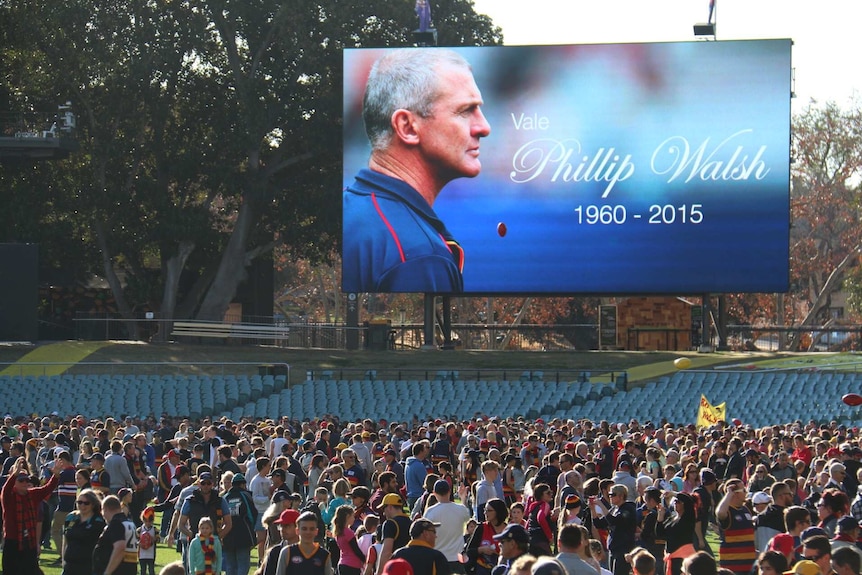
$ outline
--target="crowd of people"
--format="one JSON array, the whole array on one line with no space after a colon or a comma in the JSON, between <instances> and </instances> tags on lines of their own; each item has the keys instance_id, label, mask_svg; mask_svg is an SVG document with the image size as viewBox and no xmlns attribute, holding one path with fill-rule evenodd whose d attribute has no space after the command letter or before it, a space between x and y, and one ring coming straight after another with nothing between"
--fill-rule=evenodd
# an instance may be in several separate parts
<instances>
[{"instance_id":1,"label":"crowd of people","mask_svg":"<svg viewBox=\"0 0 862 575\"><path fill-rule=\"evenodd\" d=\"M3 574L38 574L41 550L56 547L63 575L154 575L158 545L176 547L183 561L163 567L163 573L248 575L449 575L680 575L750 574L851 575L860 573L860 521L862 517L862 453L859 430L832 423L796 422L757 429L720 422L707 430L665 422L623 423L476 416L468 421L429 420L344 422L327 416L311 421L164 418L91 420L55 415L38 418L6 417L0 432L0 462L2 466Z\"/></svg>"}]
</instances>

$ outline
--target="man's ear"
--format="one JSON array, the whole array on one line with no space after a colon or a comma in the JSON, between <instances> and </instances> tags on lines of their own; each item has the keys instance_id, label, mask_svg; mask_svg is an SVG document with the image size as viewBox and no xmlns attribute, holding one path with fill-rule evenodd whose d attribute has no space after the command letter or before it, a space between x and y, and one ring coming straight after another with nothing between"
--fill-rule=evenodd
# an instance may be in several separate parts
<instances>
[{"instance_id":1,"label":"man's ear","mask_svg":"<svg viewBox=\"0 0 862 575\"><path fill-rule=\"evenodd\" d=\"M415 145L419 143L419 138L417 122L418 118L413 112L405 109L398 109L392 114L391 122L394 134L398 140L407 145Z\"/></svg>"}]
</instances>

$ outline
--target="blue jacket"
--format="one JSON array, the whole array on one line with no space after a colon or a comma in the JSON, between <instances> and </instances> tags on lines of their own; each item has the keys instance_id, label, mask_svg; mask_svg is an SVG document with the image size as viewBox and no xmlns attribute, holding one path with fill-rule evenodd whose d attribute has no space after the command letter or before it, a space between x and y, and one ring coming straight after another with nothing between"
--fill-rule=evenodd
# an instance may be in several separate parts
<instances>
[{"instance_id":1,"label":"blue jacket","mask_svg":"<svg viewBox=\"0 0 862 575\"><path fill-rule=\"evenodd\" d=\"M458 293L463 291L463 251L430 206L420 194L405 182L364 168L357 174L354 182L343 192L343 291L350 292Z\"/></svg>"},{"instance_id":2,"label":"blue jacket","mask_svg":"<svg viewBox=\"0 0 862 575\"><path fill-rule=\"evenodd\" d=\"M413 456L409 456L406 461L405 477L406 487L406 493L408 498L420 497L424 492L424 484L427 473L427 469L425 463L421 460Z\"/></svg>"}]
</instances>

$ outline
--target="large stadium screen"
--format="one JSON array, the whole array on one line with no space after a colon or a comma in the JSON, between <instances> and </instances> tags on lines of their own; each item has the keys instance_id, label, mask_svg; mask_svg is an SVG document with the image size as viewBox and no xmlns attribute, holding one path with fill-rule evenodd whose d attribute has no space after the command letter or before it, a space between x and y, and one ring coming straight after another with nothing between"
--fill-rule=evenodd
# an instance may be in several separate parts
<instances>
[{"instance_id":1,"label":"large stadium screen","mask_svg":"<svg viewBox=\"0 0 862 575\"><path fill-rule=\"evenodd\" d=\"M512 47L478 47L453 49L469 63L488 126L477 152L481 170L448 181L430 205L411 207L410 192L389 180L356 182L357 173L368 167L371 149L363 118L363 96L373 63L392 50L360 49L344 51L344 290L350 292L419 292L485 294L600 294L782 292L788 288L791 40ZM424 161L423 170L433 174L444 162L427 151L408 157ZM421 142L403 142L411 155L430 140L426 132ZM445 270L427 270L424 266L447 259L446 248L451 251ZM446 81L443 91L470 83ZM449 152L460 153L458 140Z\"/></svg>"}]
</instances>

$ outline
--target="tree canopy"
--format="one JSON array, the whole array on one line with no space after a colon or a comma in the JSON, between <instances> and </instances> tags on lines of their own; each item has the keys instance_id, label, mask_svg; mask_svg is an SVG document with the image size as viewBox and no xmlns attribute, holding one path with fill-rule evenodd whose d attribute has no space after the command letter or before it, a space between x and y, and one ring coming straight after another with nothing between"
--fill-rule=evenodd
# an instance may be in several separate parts
<instances>
[{"instance_id":1,"label":"tree canopy","mask_svg":"<svg viewBox=\"0 0 862 575\"><path fill-rule=\"evenodd\" d=\"M324 0L298 3L279 0L65 0L0 2L4 43L0 50L0 68L5 80L0 102L12 109L43 112L55 109L58 102L73 101L82 152L62 162L0 170L5 205L16 207L5 214L7 239L39 242L52 265L73 267L82 276L95 272L107 279L122 314L130 318L141 305L157 308L163 317L221 319L253 259L267 255L277 246L288 246L292 256L324 261L340 243L341 111L341 50L346 47L408 46L415 16L411 2ZM499 44L503 38L487 17L475 14L471 0L441 0L435 4L434 21L441 45Z\"/></svg>"}]
</instances>

